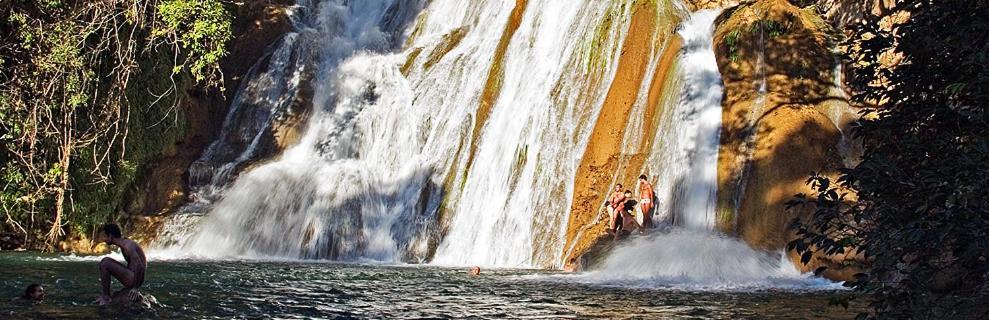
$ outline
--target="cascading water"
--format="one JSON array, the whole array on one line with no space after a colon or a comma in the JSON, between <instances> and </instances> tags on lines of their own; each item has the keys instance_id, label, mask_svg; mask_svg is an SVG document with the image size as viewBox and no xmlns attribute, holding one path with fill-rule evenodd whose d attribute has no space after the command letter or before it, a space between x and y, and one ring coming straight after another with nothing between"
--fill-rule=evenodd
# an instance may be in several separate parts
<instances>
[{"instance_id":1,"label":"cascading water","mask_svg":"<svg viewBox=\"0 0 989 320\"><path fill-rule=\"evenodd\" d=\"M632 3L586 3L560 0L528 1L526 14L503 59L505 77L487 123L479 141L470 141L469 134L498 42L513 5L505 1L433 1L420 16L413 38L403 54L390 54L402 25L389 29L383 21L395 7L417 8L414 1L325 1L308 9L315 18L303 28L314 35L317 54L312 116L301 140L276 160L242 173L224 192L203 221L175 220L182 225L165 227L193 234L167 249L209 257L267 257L353 259L421 262L437 247L436 260L441 263L525 267L558 259L575 168L607 86L601 83L613 77L626 20L612 18L627 14ZM476 157L465 175L451 170L465 167L470 143L477 143ZM438 225L441 202L452 217L447 228ZM448 233L442 245L438 244L445 229ZM603 24L612 32L599 34Z\"/></svg>"},{"instance_id":2,"label":"cascading water","mask_svg":"<svg viewBox=\"0 0 989 320\"><path fill-rule=\"evenodd\" d=\"M207 256L269 256L339 258L368 258L391 261L423 259L439 236L435 222L446 176L452 174L463 192L444 200L452 216L445 241L437 248L437 263L527 267L540 263L555 263L559 253L575 168L607 86L597 83L612 79L626 21L612 17L626 15L632 3L585 3L558 1L528 1L529 8L504 58L505 77L488 121L479 142L463 140L484 85L483 81L492 63L490 55L511 9L503 0L471 3L456 1L434 1L423 15L415 40L404 55L357 55L333 69L330 87L318 88L314 100L317 109L301 142L274 162L249 171L230 186L190 241L172 247ZM463 165L467 143L477 143L477 156L462 179L450 169ZM396 73L403 57L408 59L407 83ZM320 95L335 95L336 99L321 99Z\"/></svg>"},{"instance_id":3,"label":"cascading water","mask_svg":"<svg viewBox=\"0 0 989 320\"><path fill-rule=\"evenodd\" d=\"M614 6L604 3L569 1L529 1L521 25L507 50L504 62L505 76L501 90L478 145L478 153L464 181L464 192L455 208L449 231L438 249L434 262L446 265L472 264L485 266L524 267L554 263L559 254L572 190L572 179L593 124L593 114L607 86L588 92L581 90L590 86L587 72L595 67L585 61L589 55L602 55L604 73L611 73L621 40L621 33L611 33L597 52L591 52L584 44L586 39L593 38L594 26L603 23L613 23L612 30L626 30L619 21L600 21L609 10L618 10L618 14L625 15L629 9L628 5ZM578 103L581 93L593 97L586 103ZM544 234L544 240L535 239Z\"/></svg>"},{"instance_id":4,"label":"cascading water","mask_svg":"<svg viewBox=\"0 0 989 320\"><path fill-rule=\"evenodd\" d=\"M238 172L249 162L259 160L260 155L256 152L265 133L271 126L275 118L287 112L294 101L307 100L312 97L300 97L300 82L304 75L312 74L315 60L314 53L310 48L316 39L315 30L307 26L310 7L297 6L287 9L286 13L292 23L293 31L287 33L260 59L250 68L232 101L217 140L213 141L199 158L190 165L189 174L190 201L181 207L164 227L153 246L159 248L173 246L186 240L198 229L199 223Z\"/></svg>"},{"instance_id":5,"label":"cascading water","mask_svg":"<svg viewBox=\"0 0 989 320\"><path fill-rule=\"evenodd\" d=\"M287 35L238 94L223 131L241 138L216 142L201 160L201 185L209 186L205 218L178 218L165 229L181 235L156 254L172 252L209 257L269 257L422 262L432 258L437 264L512 267L555 266L561 254L576 170L615 72L632 10L640 1L590 2L564 0L488 1L433 0L423 9L424 1L381 0L369 1L324 0L318 3L299 2L297 30ZM697 233L659 233L616 249L601 273L592 273L589 278L635 272L638 279L665 279L691 270L685 266L698 263L715 264L688 281L740 281L793 276L785 265L734 240L713 235L722 87L712 47L713 22L719 10L695 12L679 32L685 43L678 65L684 92L676 106L663 109L655 146L647 165L659 174L658 193L665 212L674 213L674 223ZM276 158L233 176L237 169L254 156L258 132L269 129L272 119L299 103L310 103L313 109L298 143ZM497 63L504 71L484 122L479 114L489 75ZM495 55L515 4L527 6L501 56ZM747 266L738 272L718 269L726 255ZM260 115L244 129L237 127L250 109ZM405 28L418 15L414 32ZM396 52L408 36L404 51ZM265 81L271 91L259 90ZM647 5L667 6L674 1ZM476 138L471 132L481 126Z\"/></svg>"},{"instance_id":6,"label":"cascading water","mask_svg":"<svg viewBox=\"0 0 989 320\"><path fill-rule=\"evenodd\" d=\"M211 143L205 152L189 168L189 180L192 201L178 211L185 213L204 213L234 175L247 163L258 158L257 150L265 132L270 128L274 119L285 113L300 94L300 81L304 74L311 73L312 65L314 61L313 52L307 48L314 42L313 32L309 32L299 16L305 14L296 8L289 8L287 13L295 31L287 33L274 47L272 51L252 66L231 102L230 110L225 118L218 139Z\"/></svg>"},{"instance_id":7,"label":"cascading water","mask_svg":"<svg viewBox=\"0 0 989 320\"><path fill-rule=\"evenodd\" d=\"M662 120L657 136L659 149L654 151L650 161L657 170L657 182L655 186L661 207L656 211L671 215L667 217L660 216L656 219L672 218L674 224L696 229L707 230L714 228L717 184L717 164L721 122L721 102L723 87L712 45L713 23L721 10L703 10L695 13L685 22L679 32L684 42L679 65L682 76L683 92L679 104L671 108L665 108L660 116Z\"/></svg>"},{"instance_id":8,"label":"cascading water","mask_svg":"<svg viewBox=\"0 0 989 320\"><path fill-rule=\"evenodd\" d=\"M195 234L171 248L202 256L276 256L298 258L350 258L365 257L383 260L399 259L398 252L409 247L412 256L423 256L429 235L429 217L435 213L440 189L430 186L434 164L414 158L400 164L395 161L397 153L406 155L417 147L415 131L408 122L420 120L402 111L411 103L408 84L396 68L398 56L366 54L362 52L384 52L398 48L404 39L405 27L418 13L421 1L324 1L304 8L310 13L299 35L289 34L272 59L278 63L282 51L294 47L310 54L314 63L297 65L295 75L313 67L313 112L308 128L298 144L285 152L277 161L257 167L241 176L227 189L206 218L196 227ZM393 138L394 146L361 142L382 136ZM302 44L293 39L302 35L310 40ZM276 93L271 98L284 99Z\"/></svg>"}]
</instances>

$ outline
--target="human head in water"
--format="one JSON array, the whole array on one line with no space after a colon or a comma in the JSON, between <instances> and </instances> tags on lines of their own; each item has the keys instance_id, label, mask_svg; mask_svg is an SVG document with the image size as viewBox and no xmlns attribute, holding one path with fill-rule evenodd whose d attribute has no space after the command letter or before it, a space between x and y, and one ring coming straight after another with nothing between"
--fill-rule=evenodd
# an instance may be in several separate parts
<instances>
[{"instance_id":1,"label":"human head in water","mask_svg":"<svg viewBox=\"0 0 989 320\"><path fill-rule=\"evenodd\" d=\"M122 238L122 234L119 226L113 223L108 223L103 225L102 229L105 237L105 242L109 245L113 244L112 240Z\"/></svg>"},{"instance_id":2,"label":"human head in water","mask_svg":"<svg viewBox=\"0 0 989 320\"><path fill-rule=\"evenodd\" d=\"M615 189L617 191L621 191L623 189L623 185L619 183L620 184L616 184Z\"/></svg>"},{"instance_id":3,"label":"human head in water","mask_svg":"<svg viewBox=\"0 0 989 320\"><path fill-rule=\"evenodd\" d=\"M21 298L25 300L42 301L45 297L44 288L39 284L30 284L30 285L26 287L24 294Z\"/></svg>"},{"instance_id":4,"label":"human head in water","mask_svg":"<svg viewBox=\"0 0 989 320\"><path fill-rule=\"evenodd\" d=\"M639 176L639 180L644 182L647 181L647 176L643 174Z\"/></svg>"}]
</instances>

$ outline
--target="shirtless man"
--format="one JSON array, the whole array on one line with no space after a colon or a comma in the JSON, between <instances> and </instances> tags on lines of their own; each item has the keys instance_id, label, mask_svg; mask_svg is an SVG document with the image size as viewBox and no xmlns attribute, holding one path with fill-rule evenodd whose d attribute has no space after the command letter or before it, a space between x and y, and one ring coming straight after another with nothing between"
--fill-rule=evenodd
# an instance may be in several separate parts
<instances>
[{"instance_id":1,"label":"shirtless man","mask_svg":"<svg viewBox=\"0 0 989 320\"><path fill-rule=\"evenodd\" d=\"M610 216L610 223L609 228L612 233L617 233L617 219L623 208L626 198L622 190L623 188L622 184L617 184L613 193L609 198L608 203L609 204L608 208Z\"/></svg>"},{"instance_id":2,"label":"shirtless man","mask_svg":"<svg viewBox=\"0 0 989 320\"><path fill-rule=\"evenodd\" d=\"M655 195L652 185L647 180L646 175L639 175L639 196L640 200L639 203L642 215L642 221L641 225L643 229L648 229L652 228L652 220L651 222L652 210L654 207L653 199Z\"/></svg>"},{"instance_id":3,"label":"shirtless man","mask_svg":"<svg viewBox=\"0 0 989 320\"><path fill-rule=\"evenodd\" d=\"M106 237L105 241L107 245L115 245L119 247L127 263L127 266L109 257L104 258L99 264L100 268L101 294L96 303L103 305L109 304L111 301L110 289L111 285L111 276L115 278L124 286L124 290L129 290L128 296L132 301L139 299L141 295L138 290L143 283L147 264L145 255L141 247L135 242L129 239L123 238L119 227L115 224L110 223L103 226L103 232Z\"/></svg>"}]
</instances>

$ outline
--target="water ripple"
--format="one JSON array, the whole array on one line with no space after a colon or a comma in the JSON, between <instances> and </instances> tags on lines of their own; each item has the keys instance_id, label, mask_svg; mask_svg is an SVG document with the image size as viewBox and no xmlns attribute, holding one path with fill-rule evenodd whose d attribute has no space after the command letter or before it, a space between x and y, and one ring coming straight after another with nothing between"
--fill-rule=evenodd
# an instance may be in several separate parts
<instances>
[{"instance_id":1,"label":"water ripple","mask_svg":"<svg viewBox=\"0 0 989 320\"><path fill-rule=\"evenodd\" d=\"M2 253L0 260L0 295L13 298L29 283L38 282L45 285L50 299L38 305L21 304L0 298L2 318L286 318L475 318L488 319L509 318L532 319L615 318L834 318L851 317L850 311L826 306L829 295L848 293L829 291L805 292L781 291L751 292L701 292L603 286L569 281L576 278L552 272L527 270L485 270L481 276L468 276L465 270L449 268L342 264L331 263L217 261L160 261L150 263L144 292L156 296L163 306L151 310L97 307L90 304L98 294L95 261L84 259L69 261L25 253Z\"/></svg>"}]
</instances>

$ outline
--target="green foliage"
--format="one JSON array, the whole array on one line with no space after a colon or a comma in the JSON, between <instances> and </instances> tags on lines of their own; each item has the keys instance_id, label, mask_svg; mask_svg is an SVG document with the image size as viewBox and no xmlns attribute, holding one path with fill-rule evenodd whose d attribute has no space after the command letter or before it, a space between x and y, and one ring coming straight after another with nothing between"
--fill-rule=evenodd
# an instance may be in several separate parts
<instances>
[{"instance_id":1,"label":"green foliage","mask_svg":"<svg viewBox=\"0 0 989 320\"><path fill-rule=\"evenodd\" d=\"M785 34L789 31L790 27L790 22L779 22L774 20L768 19L761 19L752 23L750 27L751 28L750 32L754 34L761 32L765 34L768 34L770 38L776 38L781 36Z\"/></svg>"},{"instance_id":2,"label":"green foliage","mask_svg":"<svg viewBox=\"0 0 989 320\"><path fill-rule=\"evenodd\" d=\"M847 171L835 182L817 174L808 180L817 194L797 197L790 206L810 206L816 209L811 220L794 222L799 238L788 245L803 253L806 262L812 253L835 254L849 252L863 252L871 266L867 274L860 274L852 286L859 292L871 296L873 312L861 317L891 319L916 318L982 318L989 286L989 168L989 114L986 104L989 98L989 4L984 0L946 0L937 2L905 1L896 8L911 12L911 19L893 30L881 29L876 17L854 28L855 33L846 44L850 50L852 85L858 90L853 99L865 105L875 105L857 125L855 136L861 140L865 151L861 163ZM903 54L903 61L892 69L879 63L891 47Z\"/></svg>"},{"instance_id":3,"label":"green foliage","mask_svg":"<svg viewBox=\"0 0 989 320\"><path fill-rule=\"evenodd\" d=\"M729 31L722 40L724 47L727 48L727 56L731 62L737 62L740 57L739 54L740 46L743 39L762 39L761 36L768 35L770 39L777 38L788 33L792 24L789 19L781 22L770 19L760 19L750 24L746 27Z\"/></svg>"},{"instance_id":4,"label":"green foliage","mask_svg":"<svg viewBox=\"0 0 989 320\"><path fill-rule=\"evenodd\" d=\"M724 37L723 41L725 46L728 50L728 56L731 62L736 62L739 58L739 53L738 55L739 47L738 48L740 34L742 33L738 30L732 30Z\"/></svg>"},{"instance_id":5,"label":"green foliage","mask_svg":"<svg viewBox=\"0 0 989 320\"><path fill-rule=\"evenodd\" d=\"M45 0L5 2L0 20L0 176L1 232L15 232L26 238L29 248L51 248L67 229L79 233L118 214L134 184L141 181L145 166L160 157L164 150L185 134L183 118L178 112L178 102L189 83L184 79L190 74L208 85L220 84L219 61L226 53L224 47L230 36L230 19L219 1L143 1L129 0L107 1L73 1ZM175 55L185 58L177 70L188 70L189 74L175 75Z\"/></svg>"},{"instance_id":6,"label":"green foliage","mask_svg":"<svg viewBox=\"0 0 989 320\"><path fill-rule=\"evenodd\" d=\"M219 0L164 0L158 4L157 13L161 23L155 28L153 35L157 37L164 37L172 40L186 52L186 58L184 63L175 67L176 74L179 70L188 69L197 81L204 81L209 85L219 85L222 80L218 63L227 53L225 45L232 37L230 16Z\"/></svg>"},{"instance_id":7,"label":"green foliage","mask_svg":"<svg viewBox=\"0 0 989 320\"><path fill-rule=\"evenodd\" d=\"M628 1L615 1L610 3L609 7L603 17L595 27L592 34L583 38L587 40L582 55L584 59L583 65L586 70L597 70L603 68L607 63L613 48L608 48L609 40L616 36L616 19L621 19L622 15L622 10L628 5Z\"/></svg>"}]
</instances>

